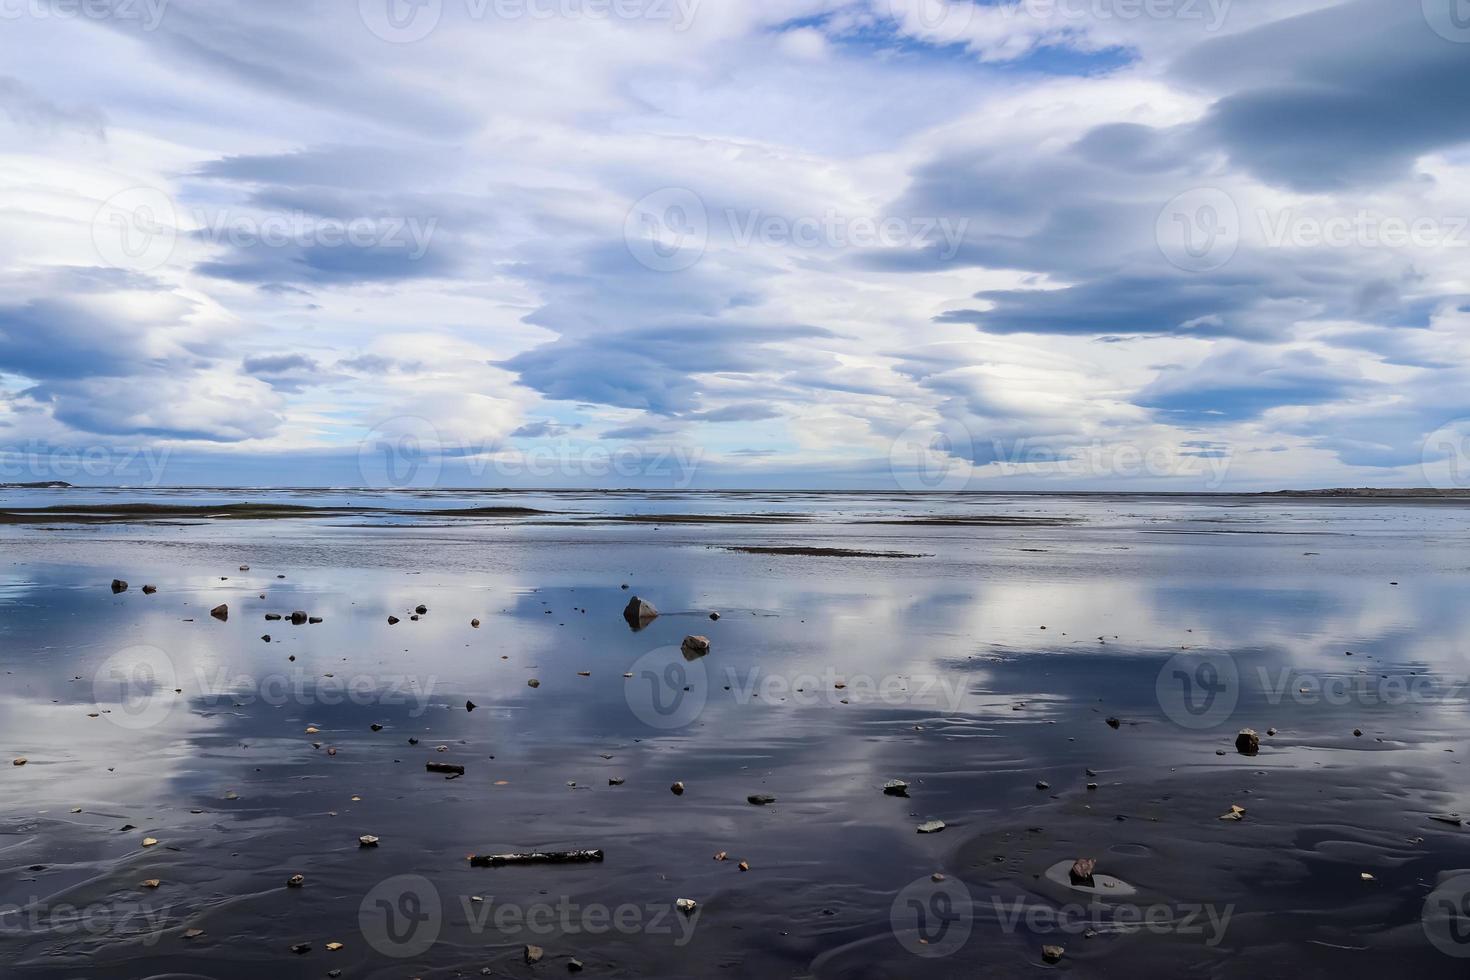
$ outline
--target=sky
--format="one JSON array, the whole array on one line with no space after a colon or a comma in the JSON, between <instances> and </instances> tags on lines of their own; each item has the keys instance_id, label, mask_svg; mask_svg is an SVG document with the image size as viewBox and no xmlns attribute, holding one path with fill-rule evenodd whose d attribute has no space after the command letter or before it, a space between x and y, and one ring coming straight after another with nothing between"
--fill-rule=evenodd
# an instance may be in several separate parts
<instances>
[{"instance_id":1,"label":"sky","mask_svg":"<svg viewBox=\"0 0 1470 980\"><path fill-rule=\"evenodd\" d=\"M1020 0L0 0L0 482L244 486L778 488L906 490L1217 490L1470 484L1470 2L1463 0Z\"/></svg>"}]
</instances>

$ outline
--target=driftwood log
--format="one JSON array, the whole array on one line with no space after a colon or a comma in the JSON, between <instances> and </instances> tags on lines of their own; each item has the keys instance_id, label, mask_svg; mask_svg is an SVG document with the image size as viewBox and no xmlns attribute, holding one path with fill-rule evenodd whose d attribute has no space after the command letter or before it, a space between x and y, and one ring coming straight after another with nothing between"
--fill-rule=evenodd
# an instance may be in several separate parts
<instances>
[{"instance_id":1,"label":"driftwood log","mask_svg":"<svg viewBox=\"0 0 1470 980\"><path fill-rule=\"evenodd\" d=\"M469 860L472 867L497 867L517 865L582 863L599 862L604 861L604 854L601 849L546 852L533 852L480 855L472 855Z\"/></svg>"}]
</instances>

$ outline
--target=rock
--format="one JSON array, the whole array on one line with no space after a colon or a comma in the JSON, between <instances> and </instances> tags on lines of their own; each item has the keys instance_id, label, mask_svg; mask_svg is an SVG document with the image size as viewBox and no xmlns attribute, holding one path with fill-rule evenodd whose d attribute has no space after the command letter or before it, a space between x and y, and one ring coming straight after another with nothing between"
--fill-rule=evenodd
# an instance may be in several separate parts
<instances>
[{"instance_id":1,"label":"rock","mask_svg":"<svg viewBox=\"0 0 1470 980\"><path fill-rule=\"evenodd\" d=\"M768 794L753 794L747 797L748 804L757 805L767 805L776 802L776 797Z\"/></svg>"},{"instance_id":2,"label":"rock","mask_svg":"<svg viewBox=\"0 0 1470 980\"><path fill-rule=\"evenodd\" d=\"M129 586L126 581L118 579L114 579L111 584L111 589L114 594L118 594L126 591Z\"/></svg>"},{"instance_id":3,"label":"rock","mask_svg":"<svg viewBox=\"0 0 1470 980\"><path fill-rule=\"evenodd\" d=\"M148 837L141 842L141 846L145 848L150 848L156 846L159 842L156 838Z\"/></svg>"},{"instance_id":4,"label":"rock","mask_svg":"<svg viewBox=\"0 0 1470 980\"><path fill-rule=\"evenodd\" d=\"M222 621L227 621L229 612L227 604L221 604L210 610L210 615L215 618Z\"/></svg>"},{"instance_id":5,"label":"rock","mask_svg":"<svg viewBox=\"0 0 1470 980\"><path fill-rule=\"evenodd\" d=\"M306 612L297 610L291 613L289 619L293 625L301 625L306 624L309 618Z\"/></svg>"},{"instance_id":6,"label":"rock","mask_svg":"<svg viewBox=\"0 0 1470 980\"><path fill-rule=\"evenodd\" d=\"M685 785L680 781L676 781L670 786L671 792L675 795L682 795L685 790Z\"/></svg>"},{"instance_id":7,"label":"rock","mask_svg":"<svg viewBox=\"0 0 1470 980\"><path fill-rule=\"evenodd\" d=\"M534 964L540 961L544 955L544 949L536 945L528 944L524 947L523 956L525 963L530 964Z\"/></svg>"},{"instance_id":8,"label":"rock","mask_svg":"<svg viewBox=\"0 0 1470 980\"><path fill-rule=\"evenodd\" d=\"M694 900L686 898L678 898L675 903L676 909L686 915L692 914L698 908L698 903Z\"/></svg>"},{"instance_id":9,"label":"rock","mask_svg":"<svg viewBox=\"0 0 1470 980\"><path fill-rule=\"evenodd\" d=\"M700 635L688 635L683 640L681 646L682 651L686 653L704 654L709 652L711 645L710 641L707 637Z\"/></svg>"},{"instance_id":10,"label":"rock","mask_svg":"<svg viewBox=\"0 0 1470 980\"><path fill-rule=\"evenodd\" d=\"M18 767L24 766L28 763L28 759L24 757L20 757L13 760L13 766Z\"/></svg>"},{"instance_id":11,"label":"rock","mask_svg":"<svg viewBox=\"0 0 1470 980\"><path fill-rule=\"evenodd\" d=\"M420 615L425 615L428 611L427 605L421 604L415 607L415 612Z\"/></svg>"},{"instance_id":12,"label":"rock","mask_svg":"<svg viewBox=\"0 0 1470 980\"><path fill-rule=\"evenodd\" d=\"M636 596L632 596L623 613L624 618L635 631L641 629L659 615L658 611L651 603Z\"/></svg>"},{"instance_id":13,"label":"rock","mask_svg":"<svg viewBox=\"0 0 1470 980\"><path fill-rule=\"evenodd\" d=\"M302 955L311 952L312 948L311 944L307 943L301 943L290 946L290 950L293 954Z\"/></svg>"},{"instance_id":14,"label":"rock","mask_svg":"<svg viewBox=\"0 0 1470 980\"><path fill-rule=\"evenodd\" d=\"M1046 790L1050 788L1049 783L1045 781L1039 781L1035 784L1037 790Z\"/></svg>"},{"instance_id":15,"label":"rock","mask_svg":"<svg viewBox=\"0 0 1470 980\"><path fill-rule=\"evenodd\" d=\"M1376 880L1373 874L1366 872L1360 872L1360 880L1364 882L1371 882Z\"/></svg>"},{"instance_id":16,"label":"rock","mask_svg":"<svg viewBox=\"0 0 1470 980\"><path fill-rule=\"evenodd\" d=\"M737 866L739 871L744 872L748 871L751 868L748 862L741 860Z\"/></svg>"},{"instance_id":17,"label":"rock","mask_svg":"<svg viewBox=\"0 0 1470 980\"><path fill-rule=\"evenodd\" d=\"M196 928L189 928L183 934L184 939L193 939L201 937L205 934L204 930Z\"/></svg>"},{"instance_id":18,"label":"rock","mask_svg":"<svg viewBox=\"0 0 1470 980\"><path fill-rule=\"evenodd\" d=\"M582 962L575 958L571 958L566 965L569 972L578 972L582 971L584 967Z\"/></svg>"},{"instance_id":19,"label":"rock","mask_svg":"<svg viewBox=\"0 0 1470 980\"><path fill-rule=\"evenodd\" d=\"M716 612L711 612L709 615L710 620L717 621L721 618L720 613Z\"/></svg>"},{"instance_id":20,"label":"rock","mask_svg":"<svg viewBox=\"0 0 1470 980\"><path fill-rule=\"evenodd\" d=\"M467 700L465 707L467 712L472 712L476 709L477 705L471 700Z\"/></svg>"},{"instance_id":21,"label":"rock","mask_svg":"<svg viewBox=\"0 0 1470 980\"><path fill-rule=\"evenodd\" d=\"M540 684L539 680L535 678L530 678L527 682L527 686L533 688L539 688Z\"/></svg>"},{"instance_id":22,"label":"rock","mask_svg":"<svg viewBox=\"0 0 1470 980\"><path fill-rule=\"evenodd\" d=\"M400 619L395 616L390 615L386 618L389 625L395 625L399 623Z\"/></svg>"},{"instance_id":23,"label":"rock","mask_svg":"<svg viewBox=\"0 0 1470 980\"><path fill-rule=\"evenodd\" d=\"M1229 821L1240 821L1244 819L1245 809L1236 805L1231 805L1229 812L1221 815L1218 819Z\"/></svg>"},{"instance_id":24,"label":"rock","mask_svg":"<svg viewBox=\"0 0 1470 980\"><path fill-rule=\"evenodd\" d=\"M282 620L281 614L273 613L267 613L264 617L266 621L278 621Z\"/></svg>"},{"instance_id":25,"label":"rock","mask_svg":"<svg viewBox=\"0 0 1470 980\"><path fill-rule=\"evenodd\" d=\"M917 832L923 834L928 834L941 832L946 828L946 824L940 820L931 820L921 824L917 828Z\"/></svg>"},{"instance_id":26,"label":"rock","mask_svg":"<svg viewBox=\"0 0 1470 980\"><path fill-rule=\"evenodd\" d=\"M1273 737L1277 735L1277 730L1273 727L1267 730L1267 735Z\"/></svg>"},{"instance_id":27,"label":"rock","mask_svg":"<svg viewBox=\"0 0 1470 980\"><path fill-rule=\"evenodd\" d=\"M1090 791L1094 791L1099 788L1099 784L1095 782L1090 782L1086 784L1086 789Z\"/></svg>"},{"instance_id":28,"label":"rock","mask_svg":"<svg viewBox=\"0 0 1470 980\"><path fill-rule=\"evenodd\" d=\"M272 640L270 634L265 634L260 637L263 642L270 643ZM292 658L294 661L294 656Z\"/></svg>"},{"instance_id":29,"label":"rock","mask_svg":"<svg viewBox=\"0 0 1470 980\"><path fill-rule=\"evenodd\" d=\"M145 584L142 588L142 592L147 595L155 595L158 590L155 585Z\"/></svg>"},{"instance_id":30,"label":"rock","mask_svg":"<svg viewBox=\"0 0 1470 980\"><path fill-rule=\"evenodd\" d=\"M1464 826L1464 821L1459 814L1436 814L1430 816L1430 819L1439 822L1454 826Z\"/></svg>"},{"instance_id":31,"label":"rock","mask_svg":"<svg viewBox=\"0 0 1470 980\"><path fill-rule=\"evenodd\" d=\"M1113 729L1119 729L1121 723L1119 719L1115 717L1110 717L1106 719L1106 724Z\"/></svg>"},{"instance_id":32,"label":"rock","mask_svg":"<svg viewBox=\"0 0 1470 980\"><path fill-rule=\"evenodd\" d=\"M726 851L718 851L712 858L717 862L722 862L726 861L728 856Z\"/></svg>"},{"instance_id":33,"label":"rock","mask_svg":"<svg viewBox=\"0 0 1470 980\"><path fill-rule=\"evenodd\" d=\"M465 767L461 765L431 762L426 764L426 771L433 773L464 776L465 771Z\"/></svg>"},{"instance_id":34,"label":"rock","mask_svg":"<svg viewBox=\"0 0 1470 980\"><path fill-rule=\"evenodd\" d=\"M1363 732L1359 729L1354 729L1352 734L1356 737L1363 737Z\"/></svg>"},{"instance_id":35,"label":"rock","mask_svg":"<svg viewBox=\"0 0 1470 980\"><path fill-rule=\"evenodd\" d=\"M477 619L472 619L471 624L472 628L478 629L481 625L481 620Z\"/></svg>"},{"instance_id":36,"label":"rock","mask_svg":"<svg viewBox=\"0 0 1470 980\"><path fill-rule=\"evenodd\" d=\"M1043 945L1041 953L1044 962L1051 964L1058 963L1063 956L1065 951L1063 947L1055 945Z\"/></svg>"},{"instance_id":37,"label":"rock","mask_svg":"<svg viewBox=\"0 0 1470 980\"><path fill-rule=\"evenodd\" d=\"M897 797L908 797L909 784L900 779L894 779L886 782L882 788L884 794Z\"/></svg>"},{"instance_id":38,"label":"rock","mask_svg":"<svg viewBox=\"0 0 1470 980\"><path fill-rule=\"evenodd\" d=\"M370 730L374 732L379 732L383 729L383 725L379 723L370 723Z\"/></svg>"},{"instance_id":39,"label":"rock","mask_svg":"<svg viewBox=\"0 0 1470 980\"><path fill-rule=\"evenodd\" d=\"M345 948L343 943L334 941L326 944L324 948L330 952L336 952ZM329 975L335 974L340 975L340 970L331 972Z\"/></svg>"},{"instance_id":40,"label":"rock","mask_svg":"<svg viewBox=\"0 0 1470 980\"><path fill-rule=\"evenodd\" d=\"M376 848L379 844L379 838L372 835L362 835L359 839L359 843L361 848Z\"/></svg>"},{"instance_id":41,"label":"rock","mask_svg":"<svg viewBox=\"0 0 1470 980\"><path fill-rule=\"evenodd\" d=\"M1081 886L1094 887L1095 883L1093 876L1096 865L1096 860L1091 858L1079 858L1074 861L1069 873L1072 884Z\"/></svg>"},{"instance_id":42,"label":"rock","mask_svg":"<svg viewBox=\"0 0 1470 980\"><path fill-rule=\"evenodd\" d=\"M1260 742L1258 733L1251 729L1242 729L1238 734L1235 741L1235 747L1240 754L1252 756L1258 754Z\"/></svg>"},{"instance_id":43,"label":"rock","mask_svg":"<svg viewBox=\"0 0 1470 980\"><path fill-rule=\"evenodd\" d=\"M319 624L323 622L323 618L318 616L309 616L307 620L307 624Z\"/></svg>"},{"instance_id":44,"label":"rock","mask_svg":"<svg viewBox=\"0 0 1470 980\"><path fill-rule=\"evenodd\" d=\"M155 890L161 886L161 881L158 879L147 879L139 883L140 887L151 890Z\"/></svg>"},{"instance_id":45,"label":"rock","mask_svg":"<svg viewBox=\"0 0 1470 980\"><path fill-rule=\"evenodd\" d=\"M623 777L609 777L608 782L609 786L618 786L623 785L625 781Z\"/></svg>"},{"instance_id":46,"label":"rock","mask_svg":"<svg viewBox=\"0 0 1470 980\"><path fill-rule=\"evenodd\" d=\"M288 879L287 884L288 888L298 889L303 887L305 883L305 879L303 875L299 874L295 874Z\"/></svg>"}]
</instances>

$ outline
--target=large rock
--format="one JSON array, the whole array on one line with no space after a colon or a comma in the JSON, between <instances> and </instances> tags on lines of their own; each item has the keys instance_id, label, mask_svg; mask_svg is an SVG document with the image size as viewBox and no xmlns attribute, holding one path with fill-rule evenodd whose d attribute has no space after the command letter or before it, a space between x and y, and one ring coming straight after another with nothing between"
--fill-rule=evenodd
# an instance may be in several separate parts
<instances>
[{"instance_id":1,"label":"large rock","mask_svg":"<svg viewBox=\"0 0 1470 980\"><path fill-rule=\"evenodd\" d=\"M111 584L112 593L116 594L121 593L127 590L129 586L126 581L119 579L114 579Z\"/></svg>"},{"instance_id":2,"label":"large rock","mask_svg":"<svg viewBox=\"0 0 1470 980\"><path fill-rule=\"evenodd\" d=\"M1258 753L1260 745L1259 733L1251 729L1243 729L1238 733L1235 743L1238 753L1252 757Z\"/></svg>"},{"instance_id":3,"label":"large rock","mask_svg":"<svg viewBox=\"0 0 1470 980\"><path fill-rule=\"evenodd\" d=\"M625 608L623 615L625 619L634 630L641 629L660 614L651 602L642 599L637 596L633 596Z\"/></svg>"}]
</instances>

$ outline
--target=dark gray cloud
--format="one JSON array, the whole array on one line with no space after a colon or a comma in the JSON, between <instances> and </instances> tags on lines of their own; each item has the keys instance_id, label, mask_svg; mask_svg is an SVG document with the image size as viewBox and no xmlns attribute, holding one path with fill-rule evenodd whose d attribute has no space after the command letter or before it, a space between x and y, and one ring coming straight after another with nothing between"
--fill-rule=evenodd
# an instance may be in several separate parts
<instances>
[{"instance_id":1,"label":"dark gray cloud","mask_svg":"<svg viewBox=\"0 0 1470 980\"><path fill-rule=\"evenodd\" d=\"M1135 404L1158 411L1165 420L1188 424L1231 422L1258 417L1267 411L1282 406L1311 406L1337 401L1355 392L1361 393L1372 386L1355 373L1334 367L1317 354L1304 350L1271 351L1237 346L1219 349L1193 368L1166 371L1136 396Z\"/></svg>"}]
</instances>

